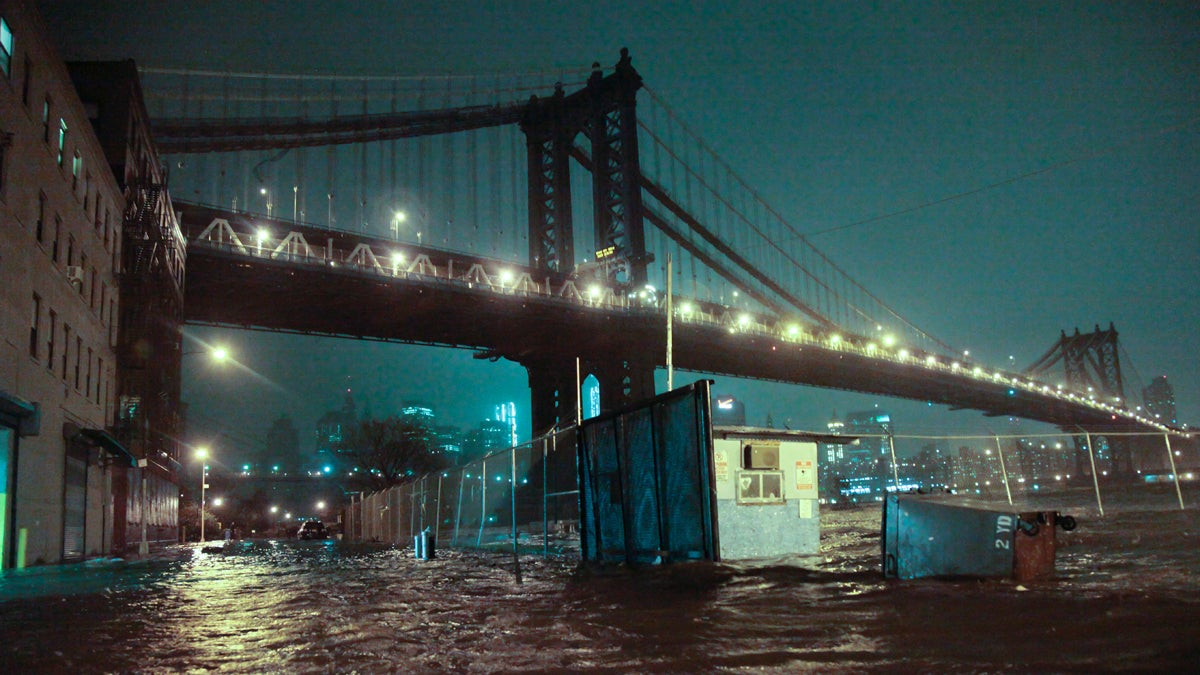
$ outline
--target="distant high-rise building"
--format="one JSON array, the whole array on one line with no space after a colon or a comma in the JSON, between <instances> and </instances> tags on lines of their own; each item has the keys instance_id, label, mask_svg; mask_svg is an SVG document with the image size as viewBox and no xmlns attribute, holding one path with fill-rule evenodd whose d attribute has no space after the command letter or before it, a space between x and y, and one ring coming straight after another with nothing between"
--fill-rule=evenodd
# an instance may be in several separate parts
<instances>
[{"instance_id":1,"label":"distant high-rise building","mask_svg":"<svg viewBox=\"0 0 1200 675\"><path fill-rule=\"evenodd\" d=\"M1147 411L1159 422L1174 425L1178 424L1174 391L1166 376L1162 375L1153 379L1148 386L1143 389L1143 397Z\"/></svg>"},{"instance_id":2,"label":"distant high-rise building","mask_svg":"<svg viewBox=\"0 0 1200 675\"><path fill-rule=\"evenodd\" d=\"M889 436L893 433L892 420L889 413L878 410L849 413L844 420L843 434L862 437L857 445L845 447L845 459L851 463L874 462L887 457L890 452Z\"/></svg>"},{"instance_id":3,"label":"distant high-rise building","mask_svg":"<svg viewBox=\"0 0 1200 675\"><path fill-rule=\"evenodd\" d=\"M745 408L744 403L729 395L714 395L712 401L712 408L713 424L720 426L745 426L746 422Z\"/></svg>"},{"instance_id":4,"label":"distant high-rise building","mask_svg":"<svg viewBox=\"0 0 1200 675\"><path fill-rule=\"evenodd\" d=\"M404 421L431 431L434 426L435 414L432 408L423 404L417 403L408 403L401 409L399 417Z\"/></svg>"},{"instance_id":5,"label":"distant high-rise building","mask_svg":"<svg viewBox=\"0 0 1200 675\"><path fill-rule=\"evenodd\" d=\"M510 402L500 404L495 407L495 420L507 425L510 431L510 440L509 441L510 447L514 447L518 444L517 424L517 420L515 408L515 403Z\"/></svg>"},{"instance_id":6,"label":"distant high-rise building","mask_svg":"<svg viewBox=\"0 0 1200 675\"><path fill-rule=\"evenodd\" d=\"M300 469L306 462L299 455L300 446L299 437L291 419L286 415L282 415L272 423L267 433L266 442L266 454L250 458L258 468L267 467L279 467L288 472Z\"/></svg>"},{"instance_id":7,"label":"distant high-rise building","mask_svg":"<svg viewBox=\"0 0 1200 675\"><path fill-rule=\"evenodd\" d=\"M335 457L351 426L358 422L357 412L351 389L347 388L345 394L345 398L341 409L326 412L316 423L316 450L319 461L324 461Z\"/></svg>"},{"instance_id":8,"label":"distant high-rise building","mask_svg":"<svg viewBox=\"0 0 1200 675\"><path fill-rule=\"evenodd\" d=\"M463 441L462 448L463 462L472 461L494 451L510 447L511 435L511 428L504 422L493 420L483 420L477 428L467 433Z\"/></svg>"}]
</instances>

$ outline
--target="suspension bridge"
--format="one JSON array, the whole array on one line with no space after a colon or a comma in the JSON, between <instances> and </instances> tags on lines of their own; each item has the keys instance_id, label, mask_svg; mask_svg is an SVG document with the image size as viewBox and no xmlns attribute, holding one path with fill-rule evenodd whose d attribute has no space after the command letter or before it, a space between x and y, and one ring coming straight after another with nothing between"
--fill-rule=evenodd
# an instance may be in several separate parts
<instances>
[{"instance_id":1,"label":"suspension bridge","mask_svg":"<svg viewBox=\"0 0 1200 675\"><path fill-rule=\"evenodd\" d=\"M612 68L470 77L358 77L229 73L144 69L141 74L156 144L169 161L171 194L187 241L185 317L188 322L355 338L423 343L473 349L479 358L514 360L529 371L534 430L575 418L577 365L600 381L603 409L613 409L654 394L653 373L671 358L677 369L875 393L1042 421L1075 432L1168 431L1165 426L1126 406L1119 384L1081 390L1039 378L1048 372L1012 373L966 361L960 351L928 334L854 280L761 198L644 84L625 51Z\"/></svg>"}]
</instances>

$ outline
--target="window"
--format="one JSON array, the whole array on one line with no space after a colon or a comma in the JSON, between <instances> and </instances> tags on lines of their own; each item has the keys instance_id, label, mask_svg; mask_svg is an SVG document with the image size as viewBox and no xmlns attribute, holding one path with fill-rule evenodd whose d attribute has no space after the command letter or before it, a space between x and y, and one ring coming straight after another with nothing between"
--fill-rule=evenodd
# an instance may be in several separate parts
<instances>
[{"instance_id":1,"label":"window","mask_svg":"<svg viewBox=\"0 0 1200 675\"><path fill-rule=\"evenodd\" d=\"M90 271L89 300L89 307L95 312L96 305L97 269L94 266Z\"/></svg>"},{"instance_id":2,"label":"window","mask_svg":"<svg viewBox=\"0 0 1200 675\"><path fill-rule=\"evenodd\" d=\"M34 293L32 297L33 301L32 310L29 339L29 354L35 361L38 356L38 330L40 321L41 299L39 295Z\"/></svg>"},{"instance_id":3,"label":"window","mask_svg":"<svg viewBox=\"0 0 1200 675\"><path fill-rule=\"evenodd\" d=\"M105 322L105 312L107 289L107 283L101 282L100 298L99 303L99 317L102 324Z\"/></svg>"},{"instance_id":4,"label":"window","mask_svg":"<svg viewBox=\"0 0 1200 675\"><path fill-rule=\"evenodd\" d=\"M54 365L55 349L56 344L55 340L57 328L57 313L53 310L49 310L48 340L48 347L47 368L52 370Z\"/></svg>"},{"instance_id":5,"label":"window","mask_svg":"<svg viewBox=\"0 0 1200 675\"><path fill-rule=\"evenodd\" d=\"M85 172L83 186L83 208L85 215L89 215L91 191L91 176L90 172Z\"/></svg>"},{"instance_id":6,"label":"window","mask_svg":"<svg viewBox=\"0 0 1200 675\"><path fill-rule=\"evenodd\" d=\"M97 404L100 402L101 394L101 384L104 380L104 362L102 358L99 358L97 365L97 378L95 395Z\"/></svg>"},{"instance_id":7,"label":"window","mask_svg":"<svg viewBox=\"0 0 1200 675\"><path fill-rule=\"evenodd\" d=\"M60 118L59 123L58 139L57 156L56 161L60 168L64 165L65 152L68 129L68 125L64 119Z\"/></svg>"},{"instance_id":8,"label":"window","mask_svg":"<svg viewBox=\"0 0 1200 675\"><path fill-rule=\"evenodd\" d=\"M11 72L11 64L13 52L13 35L9 26L4 18L0 18L0 70L2 70L6 78L10 76Z\"/></svg>"},{"instance_id":9,"label":"window","mask_svg":"<svg viewBox=\"0 0 1200 675\"><path fill-rule=\"evenodd\" d=\"M81 253L81 257L80 266L83 270L87 270L88 266L88 262L86 253ZM81 281L78 289L78 293L82 296L84 291L84 285L83 281Z\"/></svg>"},{"instance_id":10,"label":"window","mask_svg":"<svg viewBox=\"0 0 1200 675\"><path fill-rule=\"evenodd\" d=\"M87 358L86 385L84 389L84 396L90 399L92 390L92 374L93 350L90 346L87 350Z\"/></svg>"},{"instance_id":11,"label":"window","mask_svg":"<svg viewBox=\"0 0 1200 675\"><path fill-rule=\"evenodd\" d=\"M40 192L38 198L38 202L36 220L36 240L40 243L44 243L45 217L45 211L47 198L44 192Z\"/></svg>"},{"instance_id":12,"label":"window","mask_svg":"<svg viewBox=\"0 0 1200 675\"><path fill-rule=\"evenodd\" d=\"M63 381L66 382L68 381L69 349L71 340L71 327L64 322L63 331L64 337L61 364L61 376Z\"/></svg>"},{"instance_id":13,"label":"window","mask_svg":"<svg viewBox=\"0 0 1200 675\"><path fill-rule=\"evenodd\" d=\"M62 221L60 217L56 215L54 219L54 227L52 247L52 261L56 263L59 261L60 237L62 226Z\"/></svg>"},{"instance_id":14,"label":"window","mask_svg":"<svg viewBox=\"0 0 1200 675\"><path fill-rule=\"evenodd\" d=\"M66 262L67 266L73 266L75 260L74 256L75 242L73 235L68 235L68 243L66 257Z\"/></svg>"},{"instance_id":15,"label":"window","mask_svg":"<svg viewBox=\"0 0 1200 675\"><path fill-rule=\"evenodd\" d=\"M74 370L74 386L76 390L80 390L81 380L81 371L83 347L81 337L77 336L76 339L76 346Z\"/></svg>"}]
</instances>

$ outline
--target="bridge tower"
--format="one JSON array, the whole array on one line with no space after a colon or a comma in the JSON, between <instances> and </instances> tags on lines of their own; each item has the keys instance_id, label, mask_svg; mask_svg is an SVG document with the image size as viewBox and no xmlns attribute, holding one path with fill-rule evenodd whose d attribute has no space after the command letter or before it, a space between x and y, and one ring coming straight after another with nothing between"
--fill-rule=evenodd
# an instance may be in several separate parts
<instances>
[{"instance_id":1,"label":"bridge tower","mask_svg":"<svg viewBox=\"0 0 1200 675\"><path fill-rule=\"evenodd\" d=\"M1073 388L1081 391L1094 390L1098 396L1108 400L1117 399L1125 401L1119 354L1118 334L1111 322L1108 330L1101 330L1097 324L1093 333L1082 335L1077 327L1073 335L1068 335L1062 331L1058 342L1026 372L1032 374L1046 373L1060 359L1063 363L1067 384ZM1132 474L1132 458L1129 445L1124 438L1098 435L1093 442L1105 443L1110 450L1113 473ZM1082 437L1076 437L1076 475L1084 475L1084 458L1087 451L1086 443Z\"/></svg>"},{"instance_id":2,"label":"bridge tower","mask_svg":"<svg viewBox=\"0 0 1200 675\"><path fill-rule=\"evenodd\" d=\"M578 160L592 173L594 237L599 255L624 261L624 268L610 267L610 281L636 285L646 282L646 267L650 261L645 249L636 116L636 94L643 81L632 65L627 49L622 49L620 59L612 75L602 76L598 63L584 88L567 96L559 86L554 96L546 99L531 98L520 125L526 136L528 163L530 265L546 272L568 275L575 270L570 184L570 159ZM590 144L590 157L574 147L575 139L582 133Z\"/></svg>"},{"instance_id":3,"label":"bridge tower","mask_svg":"<svg viewBox=\"0 0 1200 675\"><path fill-rule=\"evenodd\" d=\"M593 229L597 258L615 262L601 267L608 284L619 287L639 287L647 283L646 269L651 260L645 249L635 96L643 81L632 65L628 50L624 49L612 75L603 76L597 63L585 87L567 96L559 86L554 96L545 99L531 98L520 125L526 136L528 171L530 266L548 275L570 275L576 271L570 173L571 159L578 161L592 175ZM529 372L532 399L533 429L542 431L559 422L573 419L576 403L574 356L582 358L587 374L594 374L600 382L602 409L609 410L654 394L653 377L655 358L611 349L605 354L566 354L533 362L516 358ZM580 133L589 141L590 156L574 146Z\"/></svg>"}]
</instances>

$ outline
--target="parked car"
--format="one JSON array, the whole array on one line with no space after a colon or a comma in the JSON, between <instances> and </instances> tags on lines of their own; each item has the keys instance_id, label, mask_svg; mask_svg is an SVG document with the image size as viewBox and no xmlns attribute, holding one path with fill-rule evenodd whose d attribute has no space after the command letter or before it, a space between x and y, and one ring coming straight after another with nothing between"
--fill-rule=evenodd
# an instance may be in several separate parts
<instances>
[{"instance_id":1,"label":"parked car","mask_svg":"<svg viewBox=\"0 0 1200 675\"><path fill-rule=\"evenodd\" d=\"M322 521L313 518L302 523L297 533L298 538L302 540L325 539L330 536Z\"/></svg>"}]
</instances>

